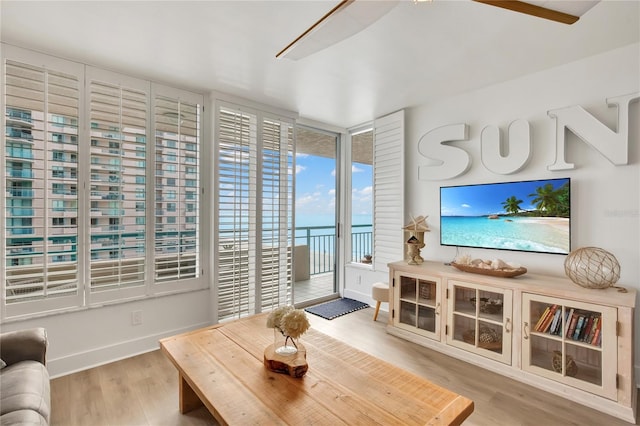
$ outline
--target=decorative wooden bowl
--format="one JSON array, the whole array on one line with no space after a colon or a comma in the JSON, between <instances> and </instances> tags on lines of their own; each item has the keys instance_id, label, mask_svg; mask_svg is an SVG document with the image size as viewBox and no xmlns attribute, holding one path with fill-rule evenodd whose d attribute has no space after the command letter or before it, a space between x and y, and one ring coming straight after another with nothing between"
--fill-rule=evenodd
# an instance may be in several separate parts
<instances>
[{"instance_id":1,"label":"decorative wooden bowl","mask_svg":"<svg viewBox=\"0 0 640 426\"><path fill-rule=\"evenodd\" d=\"M526 273L527 269L523 267L520 267L516 269L504 269L498 270L481 268L469 265L464 265L453 262L450 264L457 269L466 272L474 273L484 275L509 278L518 276Z\"/></svg>"},{"instance_id":2,"label":"decorative wooden bowl","mask_svg":"<svg viewBox=\"0 0 640 426\"><path fill-rule=\"evenodd\" d=\"M287 374L295 378L299 378L304 376L308 369L308 365L306 359L306 348L298 341L298 351L294 354L287 356L280 355L275 352L273 343L264 350L264 366L271 371L279 373Z\"/></svg>"}]
</instances>

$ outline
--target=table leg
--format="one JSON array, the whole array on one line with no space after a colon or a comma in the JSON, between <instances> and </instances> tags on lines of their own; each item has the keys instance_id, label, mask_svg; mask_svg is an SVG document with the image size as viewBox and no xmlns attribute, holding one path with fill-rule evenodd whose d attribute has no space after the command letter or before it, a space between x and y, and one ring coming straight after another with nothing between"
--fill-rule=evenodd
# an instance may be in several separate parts
<instances>
[{"instance_id":1,"label":"table leg","mask_svg":"<svg viewBox=\"0 0 640 426\"><path fill-rule=\"evenodd\" d=\"M181 413L184 414L197 408L203 405L202 401L200 399L185 379L182 374L179 373L179 408Z\"/></svg>"}]
</instances>

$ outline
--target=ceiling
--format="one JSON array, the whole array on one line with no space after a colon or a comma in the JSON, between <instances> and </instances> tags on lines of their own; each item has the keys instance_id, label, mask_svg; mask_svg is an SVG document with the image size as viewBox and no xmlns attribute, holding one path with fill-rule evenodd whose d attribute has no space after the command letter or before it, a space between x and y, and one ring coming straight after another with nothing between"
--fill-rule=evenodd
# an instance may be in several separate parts
<instances>
[{"instance_id":1,"label":"ceiling","mask_svg":"<svg viewBox=\"0 0 640 426\"><path fill-rule=\"evenodd\" d=\"M565 25L466 0L438 0L418 4L405 0L369 27L347 39L300 60L276 59L275 54L327 12L338 1L112 1L19 1L3 0L0 4L1 41L94 65L199 91L215 90L299 113L301 117L341 127L355 126L399 109L424 104L446 97L503 81L640 41L640 2L636 0L602 0L573 25Z\"/></svg>"}]
</instances>

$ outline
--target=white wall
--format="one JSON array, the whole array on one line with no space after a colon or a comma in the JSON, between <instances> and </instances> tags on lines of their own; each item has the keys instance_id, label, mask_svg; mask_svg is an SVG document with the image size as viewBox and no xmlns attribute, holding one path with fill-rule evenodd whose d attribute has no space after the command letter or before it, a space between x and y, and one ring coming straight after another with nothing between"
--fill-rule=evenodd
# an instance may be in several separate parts
<instances>
[{"instance_id":1,"label":"white wall","mask_svg":"<svg viewBox=\"0 0 640 426\"><path fill-rule=\"evenodd\" d=\"M372 306L375 306L375 300L372 299L371 294L372 285L377 282L383 282L388 283L389 279L388 272L380 271L374 271L370 266L355 264L350 264L345 267L345 278L341 293L343 297L355 299L367 303ZM389 311L388 303L383 303L380 309L387 312Z\"/></svg>"},{"instance_id":2,"label":"white wall","mask_svg":"<svg viewBox=\"0 0 640 426\"><path fill-rule=\"evenodd\" d=\"M566 177L572 178L572 249L587 246L601 247L615 255L621 266L620 286L640 288L640 102L632 103L630 111L629 165L614 166L598 152L571 134L567 137L567 161L575 163L575 169L552 172L546 169L555 160L555 123L547 115L548 110L575 105L580 105L612 129L616 130L617 108L607 108L606 98L640 92L640 44L633 44L613 51L437 102L407 110L405 192L405 213L427 215L432 231L425 235L426 246L421 253L426 260L450 261L456 256L455 248L439 246L439 186ZM472 158L472 164L467 173L452 179L440 181L418 181L418 166L428 163L416 151L420 137L435 127L466 122L469 126L469 139L452 144L466 150ZM529 163L522 170L511 175L497 175L484 168L480 160L480 133L486 125L498 125L505 136L508 124L517 119L529 120L532 132L532 152ZM563 263L566 256L474 249L463 249L474 257L492 259L496 257L521 264L531 271L554 275L564 275ZM636 315L636 371L640 370L640 329Z\"/></svg>"},{"instance_id":3,"label":"white wall","mask_svg":"<svg viewBox=\"0 0 640 426\"><path fill-rule=\"evenodd\" d=\"M48 368L52 378L159 348L158 339L211 324L211 302L209 289L153 298L53 315L21 321L16 321L2 324L2 332L34 327L46 327L49 339L49 346L47 356ZM132 311L142 311L142 325L132 325L131 315Z\"/></svg>"}]
</instances>

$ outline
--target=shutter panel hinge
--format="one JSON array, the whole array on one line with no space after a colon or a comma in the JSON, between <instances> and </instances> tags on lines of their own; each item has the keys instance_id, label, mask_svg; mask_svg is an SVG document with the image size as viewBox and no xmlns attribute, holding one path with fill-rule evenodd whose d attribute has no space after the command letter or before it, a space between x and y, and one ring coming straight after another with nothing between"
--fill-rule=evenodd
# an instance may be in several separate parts
<instances>
[{"instance_id":1,"label":"shutter panel hinge","mask_svg":"<svg viewBox=\"0 0 640 426\"><path fill-rule=\"evenodd\" d=\"M396 318L395 317L395 309L392 309L392 319Z\"/></svg>"},{"instance_id":2,"label":"shutter panel hinge","mask_svg":"<svg viewBox=\"0 0 640 426\"><path fill-rule=\"evenodd\" d=\"M447 287L446 292L446 299L449 299L449 290Z\"/></svg>"},{"instance_id":3,"label":"shutter panel hinge","mask_svg":"<svg viewBox=\"0 0 640 426\"><path fill-rule=\"evenodd\" d=\"M620 375L618 374L616 374L616 389L620 389Z\"/></svg>"},{"instance_id":4,"label":"shutter panel hinge","mask_svg":"<svg viewBox=\"0 0 640 426\"><path fill-rule=\"evenodd\" d=\"M392 287L395 287L395 278L393 278L392 281Z\"/></svg>"},{"instance_id":5,"label":"shutter panel hinge","mask_svg":"<svg viewBox=\"0 0 640 426\"><path fill-rule=\"evenodd\" d=\"M616 321L616 336L620 336L621 334L621 325L620 321Z\"/></svg>"},{"instance_id":6,"label":"shutter panel hinge","mask_svg":"<svg viewBox=\"0 0 640 426\"><path fill-rule=\"evenodd\" d=\"M445 325L445 335L448 335L448 325Z\"/></svg>"}]
</instances>

